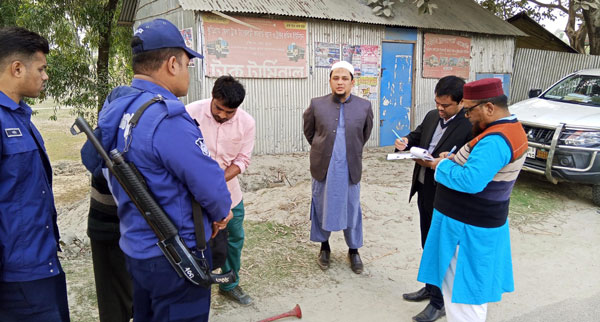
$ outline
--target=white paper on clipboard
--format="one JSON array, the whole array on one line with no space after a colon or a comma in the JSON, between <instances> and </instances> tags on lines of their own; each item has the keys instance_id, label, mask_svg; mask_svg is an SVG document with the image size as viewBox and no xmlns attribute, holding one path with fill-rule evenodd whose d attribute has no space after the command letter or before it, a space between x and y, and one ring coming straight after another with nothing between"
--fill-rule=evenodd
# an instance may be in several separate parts
<instances>
[{"instance_id":1,"label":"white paper on clipboard","mask_svg":"<svg viewBox=\"0 0 600 322\"><path fill-rule=\"evenodd\" d=\"M432 155L425 149L424 149L417 147L412 147L409 152L404 152L392 153L387 155L387 160L391 160L414 159L420 159L428 161L432 161L434 159Z\"/></svg>"}]
</instances>

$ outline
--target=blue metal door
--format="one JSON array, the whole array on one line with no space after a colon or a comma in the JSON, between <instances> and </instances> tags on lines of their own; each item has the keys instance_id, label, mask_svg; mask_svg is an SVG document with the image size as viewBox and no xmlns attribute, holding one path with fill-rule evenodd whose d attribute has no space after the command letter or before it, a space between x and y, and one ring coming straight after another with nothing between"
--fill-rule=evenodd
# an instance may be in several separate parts
<instances>
[{"instance_id":1,"label":"blue metal door","mask_svg":"<svg viewBox=\"0 0 600 322\"><path fill-rule=\"evenodd\" d=\"M413 62L413 50L414 44L408 43L383 42L382 51L382 73L380 87L380 146L386 146L393 145L396 138L394 131L401 136L407 135L410 131L410 113L412 102Z\"/></svg>"}]
</instances>

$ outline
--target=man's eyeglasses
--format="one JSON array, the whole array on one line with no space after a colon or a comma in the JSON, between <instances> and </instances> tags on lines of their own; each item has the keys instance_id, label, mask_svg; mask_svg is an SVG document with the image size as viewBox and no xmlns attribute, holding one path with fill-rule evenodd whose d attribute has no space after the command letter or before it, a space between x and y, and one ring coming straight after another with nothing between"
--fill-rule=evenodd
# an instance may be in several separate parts
<instances>
[{"instance_id":1,"label":"man's eyeglasses","mask_svg":"<svg viewBox=\"0 0 600 322\"><path fill-rule=\"evenodd\" d=\"M484 101L485 102L481 102L473 106L469 107L465 107L463 106L464 111L465 109L465 114L468 115L469 115L472 110L477 107L483 104L488 103Z\"/></svg>"}]
</instances>

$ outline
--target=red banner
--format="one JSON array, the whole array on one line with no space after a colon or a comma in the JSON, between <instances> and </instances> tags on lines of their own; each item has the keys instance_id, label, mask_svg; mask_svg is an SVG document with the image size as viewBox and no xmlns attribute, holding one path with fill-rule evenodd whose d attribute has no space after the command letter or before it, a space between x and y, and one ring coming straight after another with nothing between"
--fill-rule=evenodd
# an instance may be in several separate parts
<instances>
[{"instance_id":1,"label":"red banner","mask_svg":"<svg viewBox=\"0 0 600 322\"><path fill-rule=\"evenodd\" d=\"M470 38L460 37L456 36L427 33L424 36L423 63L423 78L441 78L450 75L454 75L466 79L469 77L470 68L471 50Z\"/></svg>"},{"instance_id":2,"label":"red banner","mask_svg":"<svg viewBox=\"0 0 600 322\"><path fill-rule=\"evenodd\" d=\"M202 14L204 38L204 61L206 65L206 76L213 77L230 74L235 77L256 78L307 78L307 68L306 51L307 45L306 22L296 21L276 20L245 17L234 17L230 20L213 14Z\"/></svg>"}]
</instances>

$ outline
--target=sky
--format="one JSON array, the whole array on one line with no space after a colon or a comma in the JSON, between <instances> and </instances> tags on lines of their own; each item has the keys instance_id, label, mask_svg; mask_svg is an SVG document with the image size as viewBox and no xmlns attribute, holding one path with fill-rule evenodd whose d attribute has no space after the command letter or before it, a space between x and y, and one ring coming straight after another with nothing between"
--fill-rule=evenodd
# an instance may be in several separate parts
<instances>
[{"instance_id":1,"label":"sky","mask_svg":"<svg viewBox=\"0 0 600 322\"><path fill-rule=\"evenodd\" d=\"M557 30L564 31L567 21L568 20L566 15L561 15L563 16L558 16L556 20L554 21L547 19L542 20L541 23L546 29L553 33Z\"/></svg>"},{"instance_id":2,"label":"sky","mask_svg":"<svg viewBox=\"0 0 600 322\"><path fill-rule=\"evenodd\" d=\"M559 36L561 32L564 33L564 30L568 20L568 18L566 14L562 15L558 15L556 19L552 21L548 19L544 19L539 23L547 29L547 30L556 35L568 44L568 38L564 34L562 38Z\"/></svg>"}]
</instances>

